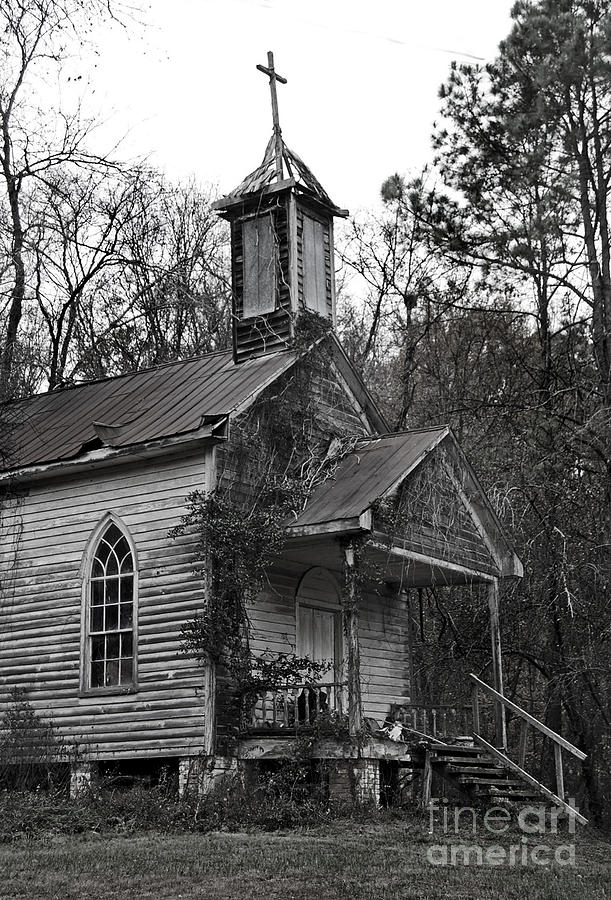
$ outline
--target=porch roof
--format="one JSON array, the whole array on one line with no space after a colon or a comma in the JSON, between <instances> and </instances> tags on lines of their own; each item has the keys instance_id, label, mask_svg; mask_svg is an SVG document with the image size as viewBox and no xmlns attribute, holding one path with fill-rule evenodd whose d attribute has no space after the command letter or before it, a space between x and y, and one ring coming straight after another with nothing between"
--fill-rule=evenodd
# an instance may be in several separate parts
<instances>
[{"instance_id":1,"label":"porch roof","mask_svg":"<svg viewBox=\"0 0 611 900\"><path fill-rule=\"evenodd\" d=\"M481 575L485 578L522 575L522 566L509 541L498 518L449 427L443 426L363 438L339 464L333 475L315 489L305 508L288 526L288 533L295 539L310 539L321 536L359 534L368 535L368 551L385 560L388 568L404 568L407 560L427 570L443 568L448 582ZM447 470L448 483L463 511L471 531L455 548L451 555L435 549L434 539L429 550L418 544L410 533L389 535L384 533L374 514L376 502L393 496L407 478L436 453L441 444L460 473L460 482Z\"/></svg>"},{"instance_id":2,"label":"porch roof","mask_svg":"<svg viewBox=\"0 0 611 900\"><path fill-rule=\"evenodd\" d=\"M390 492L450 433L449 426L445 426L369 437L359 441L354 450L341 461L332 477L319 486L310 498L305 508L292 524L292 531L360 517L377 501Z\"/></svg>"}]
</instances>

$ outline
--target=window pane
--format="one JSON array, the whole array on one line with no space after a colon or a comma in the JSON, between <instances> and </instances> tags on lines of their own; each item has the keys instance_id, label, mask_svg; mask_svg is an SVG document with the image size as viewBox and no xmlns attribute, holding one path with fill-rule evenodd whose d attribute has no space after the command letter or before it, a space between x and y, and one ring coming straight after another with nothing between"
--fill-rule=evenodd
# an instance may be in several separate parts
<instances>
[{"instance_id":1,"label":"window pane","mask_svg":"<svg viewBox=\"0 0 611 900\"><path fill-rule=\"evenodd\" d=\"M91 656L92 662L103 661L104 657L105 639L103 635L98 637L92 637L91 642Z\"/></svg>"},{"instance_id":2,"label":"window pane","mask_svg":"<svg viewBox=\"0 0 611 900\"><path fill-rule=\"evenodd\" d=\"M133 560L131 552L128 548L128 551L123 558L119 557L121 561L120 566L121 573L133 572Z\"/></svg>"},{"instance_id":3,"label":"window pane","mask_svg":"<svg viewBox=\"0 0 611 900\"><path fill-rule=\"evenodd\" d=\"M121 634L121 657L131 657L133 654L133 637L131 632Z\"/></svg>"},{"instance_id":4,"label":"window pane","mask_svg":"<svg viewBox=\"0 0 611 900\"><path fill-rule=\"evenodd\" d=\"M119 602L119 578L109 578L106 582L106 604L114 604Z\"/></svg>"},{"instance_id":5,"label":"window pane","mask_svg":"<svg viewBox=\"0 0 611 900\"><path fill-rule=\"evenodd\" d=\"M123 535L117 542L114 547L115 552L120 561L122 559L129 553L129 545L127 541Z\"/></svg>"},{"instance_id":6,"label":"window pane","mask_svg":"<svg viewBox=\"0 0 611 900\"><path fill-rule=\"evenodd\" d=\"M110 546L114 546L117 542L123 538L123 536L121 532L115 524L111 524L105 533L103 537L110 545Z\"/></svg>"},{"instance_id":7,"label":"window pane","mask_svg":"<svg viewBox=\"0 0 611 900\"><path fill-rule=\"evenodd\" d=\"M107 661L106 668L105 686L117 685L119 682L119 660L117 659Z\"/></svg>"},{"instance_id":8,"label":"window pane","mask_svg":"<svg viewBox=\"0 0 611 900\"><path fill-rule=\"evenodd\" d=\"M133 600L133 576L129 575L131 576L121 578L121 603L131 604Z\"/></svg>"},{"instance_id":9,"label":"window pane","mask_svg":"<svg viewBox=\"0 0 611 900\"><path fill-rule=\"evenodd\" d=\"M97 632L103 630L104 620L104 612L102 606L92 607L91 612L91 623L90 627L92 632Z\"/></svg>"},{"instance_id":10,"label":"window pane","mask_svg":"<svg viewBox=\"0 0 611 900\"><path fill-rule=\"evenodd\" d=\"M113 549L109 555L106 565L106 572L107 576L114 576L118 575L119 570L119 566L117 557Z\"/></svg>"},{"instance_id":11,"label":"window pane","mask_svg":"<svg viewBox=\"0 0 611 900\"><path fill-rule=\"evenodd\" d=\"M121 604L120 609L120 628L123 629L131 627L133 623L133 607L131 603L129 604Z\"/></svg>"},{"instance_id":12,"label":"window pane","mask_svg":"<svg viewBox=\"0 0 611 900\"><path fill-rule=\"evenodd\" d=\"M91 669L91 687L100 687L104 685L104 660L92 662Z\"/></svg>"},{"instance_id":13,"label":"window pane","mask_svg":"<svg viewBox=\"0 0 611 900\"><path fill-rule=\"evenodd\" d=\"M92 571L92 577L95 578L103 577L104 573L103 567L99 559L95 558L93 562Z\"/></svg>"},{"instance_id":14,"label":"window pane","mask_svg":"<svg viewBox=\"0 0 611 900\"><path fill-rule=\"evenodd\" d=\"M133 681L133 658L129 657L121 660L121 684L129 683Z\"/></svg>"},{"instance_id":15,"label":"window pane","mask_svg":"<svg viewBox=\"0 0 611 900\"><path fill-rule=\"evenodd\" d=\"M104 584L103 580L99 581L92 581L91 586L91 601L93 606L102 605L104 601Z\"/></svg>"},{"instance_id":16,"label":"window pane","mask_svg":"<svg viewBox=\"0 0 611 900\"><path fill-rule=\"evenodd\" d=\"M107 660L112 659L117 659L119 656L119 634L111 634L106 636L106 652Z\"/></svg>"},{"instance_id":17,"label":"window pane","mask_svg":"<svg viewBox=\"0 0 611 900\"><path fill-rule=\"evenodd\" d=\"M105 631L116 631L118 627L118 605L111 605L106 607Z\"/></svg>"},{"instance_id":18,"label":"window pane","mask_svg":"<svg viewBox=\"0 0 611 900\"><path fill-rule=\"evenodd\" d=\"M99 544L95 555L102 565L105 565L106 561L111 549L109 544L103 539L102 539Z\"/></svg>"}]
</instances>

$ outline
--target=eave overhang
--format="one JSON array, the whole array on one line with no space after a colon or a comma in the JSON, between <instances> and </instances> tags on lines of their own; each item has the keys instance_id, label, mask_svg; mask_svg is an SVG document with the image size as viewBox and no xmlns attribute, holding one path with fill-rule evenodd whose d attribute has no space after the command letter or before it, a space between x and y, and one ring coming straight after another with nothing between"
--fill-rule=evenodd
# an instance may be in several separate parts
<instances>
[{"instance_id":1,"label":"eave overhang","mask_svg":"<svg viewBox=\"0 0 611 900\"><path fill-rule=\"evenodd\" d=\"M64 459L6 470L0 473L0 484L7 487L68 474L77 474L108 466L163 456L179 450L185 452L196 450L204 445L226 440L228 432L228 417L224 417L221 421L215 421L187 434L176 435L122 446L113 446L109 443L104 446L89 449L70 459Z\"/></svg>"}]
</instances>

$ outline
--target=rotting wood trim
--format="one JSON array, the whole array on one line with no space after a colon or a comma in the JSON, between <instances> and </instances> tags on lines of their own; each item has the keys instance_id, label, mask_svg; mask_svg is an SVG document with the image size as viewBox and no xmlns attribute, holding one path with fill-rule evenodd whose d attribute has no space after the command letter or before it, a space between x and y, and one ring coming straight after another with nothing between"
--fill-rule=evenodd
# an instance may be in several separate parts
<instances>
[{"instance_id":1,"label":"rotting wood trim","mask_svg":"<svg viewBox=\"0 0 611 900\"><path fill-rule=\"evenodd\" d=\"M411 559L437 569L444 569L461 574L474 581L493 582L496 576L490 573L457 564L438 557L434 557L401 547L395 543L387 544L384 539L392 541L392 537L374 530L371 538L366 545L376 550L384 552L387 556L395 556L405 559Z\"/></svg>"},{"instance_id":2,"label":"rotting wood trim","mask_svg":"<svg viewBox=\"0 0 611 900\"><path fill-rule=\"evenodd\" d=\"M289 244L288 253L289 251L289 286L290 310L293 317L297 317L299 310L298 265L297 228L297 213L295 195L291 193L288 204L288 211L287 216L288 222Z\"/></svg>"},{"instance_id":3,"label":"rotting wood trim","mask_svg":"<svg viewBox=\"0 0 611 900\"><path fill-rule=\"evenodd\" d=\"M497 515L467 458L450 429L448 436L448 450L451 456L465 474L466 481L464 490L480 521L487 534L495 539L496 544L503 547L504 551L501 556L502 561L501 576L506 577L523 577L523 566L521 561L517 556L499 520ZM477 498L481 498L481 503L477 503Z\"/></svg>"},{"instance_id":4,"label":"rotting wood trim","mask_svg":"<svg viewBox=\"0 0 611 900\"><path fill-rule=\"evenodd\" d=\"M353 390L349 383L347 378L341 371L335 360L332 360L331 368L337 379L342 385L347 394L357 410L358 416L366 430L369 436L373 436L372 423L373 417L369 408L363 401L363 399L357 396L358 390ZM335 302L332 307L335 318Z\"/></svg>"},{"instance_id":5,"label":"rotting wood trim","mask_svg":"<svg viewBox=\"0 0 611 900\"><path fill-rule=\"evenodd\" d=\"M479 735L475 733L473 735L475 741L485 750L517 774L525 781L572 816L579 822L584 825L588 825L588 820L573 807L555 794L503 753L495 748Z\"/></svg>"},{"instance_id":6,"label":"rotting wood trim","mask_svg":"<svg viewBox=\"0 0 611 900\"><path fill-rule=\"evenodd\" d=\"M459 497L473 522L475 528L495 563L501 572L503 571L503 559L484 525L473 504L446 460L441 459L441 466L449 478Z\"/></svg>"},{"instance_id":7,"label":"rotting wood trim","mask_svg":"<svg viewBox=\"0 0 611 900\"><path fill-rule=\"evenodd\" d=\"M358 534L362 532L361 517L354 517L346 519L340 519L311 525L301 526L287 526L287 532L290 537L304 537L331 534Z\"/></svg>"},{"instance_id":8,"label":"rotting wood trim","mask_svg":"<svg viewBox=\"0 0 611 900\"><path fill-rule=\"evenodd\" d=\"M377 436L390 433L390 426L383 416L363 381L353 367L336 336L331 331L329 335L329 345L331 356L343 381L349 386L351 392L356 399L360 407L364 409L367 415L371 420Z\"/></svg>"},{"instance_id":9,"label":"rotting wood trim","mask_svg":"<svg viewBox=\"0 0 611 900\"><path fill-rule=\"evenodd\" d=\"M244 203L251 203L254 201L256 194L270 194L279 192L296 186L297 182L295 178L287 178L269 185L265 185L261 188L252 192L234 197L228 196L222 198L212 204L212 209L217 210L222 214L223 211L231 209Z\"/></svg>"}]
</instances>

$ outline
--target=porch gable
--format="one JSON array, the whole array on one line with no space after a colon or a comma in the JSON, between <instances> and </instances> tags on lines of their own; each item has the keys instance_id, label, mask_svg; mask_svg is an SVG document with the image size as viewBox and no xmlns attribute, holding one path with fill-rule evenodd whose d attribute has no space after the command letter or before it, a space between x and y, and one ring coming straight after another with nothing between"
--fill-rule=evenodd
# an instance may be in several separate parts
<instances>
[{"instance_id":1,"label":"porch gable","mask_svg":"<svg viewBox=\"0 0 611 900\"><path fill-rule=\"evenodd\" d=\"M366 537L369 552L385 563L391 577L408 584L429 583L432 571L440 583L446 584L523 575L522 566L506 536L497 515L449 427L441 427L391 434L361 440L339 463L333 475L316 489L305 508L288 526L288 534L295 539L310 539L324 535L362 535Z\"/></svg>"}]
</instances>

